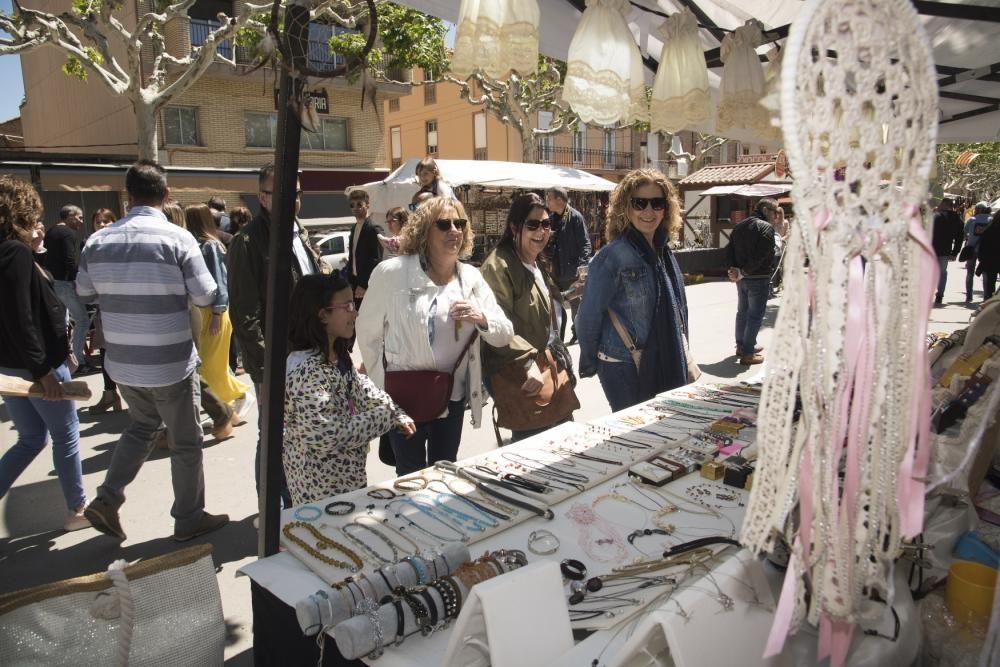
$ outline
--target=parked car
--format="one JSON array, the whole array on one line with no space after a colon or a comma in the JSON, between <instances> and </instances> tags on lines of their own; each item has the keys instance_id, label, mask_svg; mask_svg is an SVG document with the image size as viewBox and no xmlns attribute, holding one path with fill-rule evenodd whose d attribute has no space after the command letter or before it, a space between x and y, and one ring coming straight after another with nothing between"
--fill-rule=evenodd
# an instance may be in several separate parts
<instances>
[{"instance_id":1,"label":"parked car","mask_svg":"<svg viewBox=\"0 0 1000 667\"><path fill-rule=\"evenodd\" d=\"M335 231L322 235L316 239L316 246L318 247L322 260L334 271L341 271L346 267L349 251L349 239L350 233L347 231Z\"/></svg>"}]
</instances>

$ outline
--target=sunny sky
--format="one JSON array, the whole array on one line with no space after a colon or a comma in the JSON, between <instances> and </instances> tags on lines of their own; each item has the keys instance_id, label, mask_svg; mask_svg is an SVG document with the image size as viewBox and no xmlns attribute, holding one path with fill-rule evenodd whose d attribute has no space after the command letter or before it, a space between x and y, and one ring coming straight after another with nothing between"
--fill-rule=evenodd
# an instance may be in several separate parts
<instances>
[{"instance_id":1,"label":"sunny sky","mask_svg":"<svg viewBox=\"0 0 1000 667\"><path fill-rule=\"evenodd\" d=\"M5 93L0 96L0 121L7 120L19 114L19 106L23 97L23 84L19 60L18 56L1 56L0 61L0 87ZM11 0L0 0L0 10L8 13L11 9Z\"/></svg>"}]
</instances>

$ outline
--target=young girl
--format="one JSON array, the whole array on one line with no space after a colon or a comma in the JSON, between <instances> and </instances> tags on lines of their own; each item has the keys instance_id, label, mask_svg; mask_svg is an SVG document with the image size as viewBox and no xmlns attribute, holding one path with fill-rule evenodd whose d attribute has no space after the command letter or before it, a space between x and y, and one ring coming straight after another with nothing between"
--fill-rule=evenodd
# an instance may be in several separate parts
<instances>
[{"instance_id":1,"label":"young girl","mask_svg":"<svg viewBox=\"0 0 1000 667\"><path fill-rule=\"evenodd\" d=\"M388 259L398 255L399 245L399 236L408 219L409 215L405 209L401 207L395 207L387 212L386 217L386 235L378 234L378 239L385 251L383 259Z\"/></svg>"},{"instance_id":2,"label":"young girl","mask_svg":"<svg viewBox=\"0 0 1000 667\"><path fill-rule=\"evenodd\" d=\"M290 307L289 354L287 361L283 463L290 493L295 505L312 502L367 486L366 463L369 442L395 427L408 437L414 433L414 423L386 394L353 368L348 348L355 332L356 311L351 288L344 278L315 274L303 277L295 286Z\"/></svg>"},{"instance_id":3,"label":"young girl","mask_svg":"<svg viewBox=\"0 0 1000 667\"><path fill-rule=\"evenodd\" d=\"M417 181L418 191L425 191L429 192L436 197L443 197L451 200L454 196L452 189L442 178L439 170L434 159L429 156L419 162L415 170Z\"/></svg>"}]
</instances>

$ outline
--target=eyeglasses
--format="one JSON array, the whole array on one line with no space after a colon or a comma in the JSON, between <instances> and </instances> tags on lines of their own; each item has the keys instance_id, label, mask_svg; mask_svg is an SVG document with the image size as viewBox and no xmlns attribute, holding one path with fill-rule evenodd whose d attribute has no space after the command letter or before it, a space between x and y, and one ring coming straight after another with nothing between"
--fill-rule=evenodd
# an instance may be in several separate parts
<instances>
[{"instance_id":1,"label":"eyeglasses","mask_svg":"<svg viewBox=\"0 0 1000 667\"><path fill-rule=\"evenodd\" d=\"M356 311L356 307L355 302L351 301L342 303L334 304L323 309L327 311L336 310L343 310L349 313Z\"/></svg>"},{"instance_id":2,"label":"eyeglasses","mask_svg":"<svg viewBox=\"0 0 1000 667\"><path fill-rule=\"evenodd\" d=\"M387 219L396 222L401 222L401 217L399 216L391 216Z\"/></svg>"},{"instance_id":3,"label":"eyeglasses","mask_svg":"<svg viewBox=\"0 0 1000 667\"><path fill-rule=\"evenodd\" d=\"M546 230L550 230L552 226L551 219L545 219L543 220L527 220L523 223L525 228L531 231L536 231L541 227Z\"/></svg>"},{"instance_id":4,"label":"eyeglasses","mask_svg":"<svg viewBox=\"0 0 1000 667\"><path fill-rule=\"evenodd\" d=\"M368 204L368 203L364 201L352 201L349 203L349 207L353 209L353 208L357 208L365 206L369 205Z\"/></svg>"},{"instance_id":5,"label":"eyeglasses","mask_svg":"<svg viewBox=\"0 0 1000 667\"><path fill-rule=\"evenodd\" d=\"M443 232L447 232L451 230L453 225L457 231L464 231L468 221L465 219L458 218L450 219L443 218L437 220L436 223L438 229Z\"/></svg>"},{"instance_id":6,"label":"eyeglasses","mask_svg":"<svg viewBox=\"0 0 1000 667\"><path fill-rule=\"evenodd\" d=\"M666 207L666 197L654 197L650 198L638 197L631 197L630 203L633 210L638 211L643 211L647 206L651 206L654 211L663 211Z\"/></svg>"}]
</instances>

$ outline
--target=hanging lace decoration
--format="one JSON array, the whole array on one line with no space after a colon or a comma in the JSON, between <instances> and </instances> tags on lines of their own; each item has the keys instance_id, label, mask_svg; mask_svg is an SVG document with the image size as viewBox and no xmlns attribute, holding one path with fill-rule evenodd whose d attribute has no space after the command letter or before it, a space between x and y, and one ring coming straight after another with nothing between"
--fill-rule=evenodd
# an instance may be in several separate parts
<instances>
[{"instance_id":1,"label":"hanging lace decoration","mask_svg":"<svg viewBox=\"0 0 1000 667\"><path fill-rule=\"evenodd\" d=\"M465 80L477 70L494 79L504 79L512 69L525 77L537 70L539 39L539 11L537 0L462 0L456 31L454 51L450 71L458 78Z\"/></svg>"},{"instance_id":2,"label":"hanging lace decoration","mask_svg":"<svg viewBox=\"0 0 1000 667\"><path fill-rule=\"evenodd\" d=\"M664 20L658 30L664 42L653 88L651 107L651 131L673 133L693 124L707 119L710 113L710 104L708 72L704 54L698 38L697 18L686 8Z\"/></svg>"},{"instance_id":3,"label":"hanging lace decoration","mask_svg":"<svg viewBox=\"0 0 1000 667\"><path fill-rule=\"evenodd\" d=\"M625 15L629 8L629 0L587 0L586 7L569 47L567 72L564 84L563 98L585 123L610 125L621 122L625 124L648 119L642 59L634 37L627 24Z\"/></svg>"},{"instance_id":4,"label":"hanging lace decoration","mask_svg":"<svg viewBox=\"0 0 1000 667\"><path fill-rule=\"evenodd\" d=\"M750 19L745 24L723 38L720 50L720 55L724 65L719 91L716 124L718 133L730 129L744 128L760 135L762 139L773 132L768 114L758 103L766 95L764 71L755 50L763 41L763 24L755 19Z\"/></svg>"},{"instance_id":5,"label":"hanging lace decoration","mask_svg":"<svg viewBox=\"0 0 1000 667\"><path fill-rule=\"evenodd\" d=\"M774 337L786 342L771 354L759 410L757 470L740 540L755 552L770 551L783 535L793 550L765 655L779 654L788 633L803 620L819 626L819 660L830 655L833 667L843 666L855 622L877 618L885 606L870 599L872 590L891 601L893 560L901 553L901 540L921 533L929 447L930 380L925 338L938 272L936 259L918 209L925 199L937 132L937 93L930 47L917 14L909 0L807 0L792 26L782 65L781 110L786 150L792 174L796 217L784 262L785 288Z\"/></svg>"}]
</instances>

